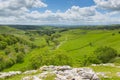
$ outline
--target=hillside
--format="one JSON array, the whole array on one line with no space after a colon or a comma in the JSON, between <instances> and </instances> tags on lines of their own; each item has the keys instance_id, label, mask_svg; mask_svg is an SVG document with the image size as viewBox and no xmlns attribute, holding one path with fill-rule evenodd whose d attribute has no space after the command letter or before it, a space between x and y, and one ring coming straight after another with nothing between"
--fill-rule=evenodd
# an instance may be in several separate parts
<instances>
[{"instance_id":1,"label":"hillside","mask_svg":"<svg viewBox=\"0 0 120 80\"><path fill-rule=\"evenodd\" d=\"M0 33L2 34L6 33L4 34L24 34L24 31L14 28L7 26L0 26Z\"/></svg>"},{"instance_id":2,"label":"hillside","mask_svg":"<svg viewBox=\"0 0 120 80\"><path fill-rule=\"evenodd\" d=\"M34 47L37 47L29 40L29 36L27 36L25 35L25 31L24 31L17 29L6 26L0 26L0 71L6 68L8 68L14 65L14 64L23 62L24 61L23 59L25 55L26 57L26 54L30 52Z\"/></svg>"},{"instance_id":3,"label":"hillside","mask_svg":"<svg viewBox=\"0 0 120 80\"><path fill-rule=\"evenodd\" d=\"M13 35L7 34L0 34L0 70L2 70L6 68L8 68L17 63L23 62L23 59L26 54L31 51L31 49L35 48L33 47L35 46L31 43L21 38L17 37Z\"/></svg>"},{"instance_id":4,"label":"hillside","mask_svg":"<svg viewBox=\"0 0 120 80\"><path fill-rule=\"evenodd\" d=\"M108 46L113 48L117 50L120 55L120 47L119 49L120 44L117 43L120 43L120 36L119 38L120 34L119 32L120 30L88 30L72 29L74 30L70 30L66 32L62 33L64 42L60 47L60 49L64 50L68 52L68 55L72 55L70 56L74 57L74 60L79 61L81 62L77 64L81 65L80 64L84 57L88 55L92 55L92 54L96 48L102 47L104 46Z\"/></svg>"},{"instance_id":5,"label":"hillside","mask_svg":"<svg viewBox=\"0 0 120 80\"><path fill-rule=\"evenodd\" d=\"M24 71L38 68L45 65L69 65L73 67L89 67L93 68L96 72L99 71L110 71L104 66L100 68L100 66L90 66L93 64L112 63L119 67L120 63L120 47L119 49L120 43L120 36L120 30L118 29L111 30L109 29L94 29L96 30L90 29L83 29L78 27L76 28L67 28L61 27L63 28L53 27L55 28L49 27L41 27L43 28L37 30L35 29L25 29L21 30L14 28L13 28L6 26L2 26L4 27L0 27L1 29L0 40L1 44L6 43L6 45L2 45L0 52L1 58L2 59L1 66L1 70L4 71ZM113 70L113 74L117 74L117 71L115 71L119 68L109 66L107 67ZM3 65L4 61L7 64ZM117 77L113 75L113 79L115 77ZM8 33L11 32L10 34Z\"/></svg>"}]
</instances>

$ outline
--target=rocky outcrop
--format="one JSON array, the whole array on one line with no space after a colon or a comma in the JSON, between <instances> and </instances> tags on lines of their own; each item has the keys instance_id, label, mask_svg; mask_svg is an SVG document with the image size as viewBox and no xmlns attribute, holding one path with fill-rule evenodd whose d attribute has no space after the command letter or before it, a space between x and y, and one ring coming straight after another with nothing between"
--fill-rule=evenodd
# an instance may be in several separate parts
<instances>
[{"instance_id":1,"label":"rocky outcrop","mask_svg":"<svg viewBox=\"0 0 120 80\"><path fill-rule=\"evenodd\" d=\"M0 79L2 79L9 78L9 77L21 74L28 75L20 80L44 80L48 75L52 76L52 75L54 76L54 80L100 80L96 73L91 69L89 68L73 68L69 66L54 66L50 65L52 66L44 66L37 70L31 70L23 72L19 71L4 72L0 72ZM32 76L27 76L30 75Z\"/></svg>"},{"instance_id":2,"label":"rocky outcrop","mask_svg":"<svg viewBox=\"0 0 120 80\"><path fill-rule=\"evenodd\" d=\"M36 70L31 70L23 72L23 74L33 74L39 71Z\"/></svg>"},{"instance_id":3,"label":"rocky outcrop","mask_svg":"<svg viewBox=\"0 0 120 80\"><path fill-rule=\"evenodd\" d=\"M44 66L39 69L42 71L61 71L69 70L73 69L69 66L56 66L50 65L52 66Z\"/></svg>"},{"instance_id":4,"label":"rocky outcrop","mask_svg":"<svg viewBox=\"0 0 120 80\"><path fill-rule=\"evenodd\" d=\"M39 69L43 72L42 73L32 76L28 76L23 78L22 80L41 80L47 77L48 74L57 76L55 78L55 80L101 80L99 78L93 70L89 68L72 68L69 66L44 66Z\"/></svg>"},{"instance_id":5,"label":"rocky outcrop","mask_svg":"<svg viewBox=\"0 0 120 80\"><path fill-rule=\"evenodd\" d=\"M9 72L0 72L0 79L4 79L9 77L17 75L23 73L20 71L13 71Z\"/></svg>"}]
</instances>

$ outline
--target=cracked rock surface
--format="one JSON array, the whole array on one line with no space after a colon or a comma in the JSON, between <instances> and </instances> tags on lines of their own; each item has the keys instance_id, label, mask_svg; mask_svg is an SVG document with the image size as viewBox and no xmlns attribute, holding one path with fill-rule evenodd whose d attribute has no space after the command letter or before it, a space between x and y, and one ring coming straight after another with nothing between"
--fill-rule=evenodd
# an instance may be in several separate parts
<instances>
[{"instance_id":1,"label":"cracked rock surface","mask_svg":"<svg viewBox=\"0 0 120 80\"><path fill-rule=\"evenodd\" d=\"M43 72L42 73L32 76L28 76L23 78L22 80L42 80L46 78L47 76L47 74L55 75L56 76L54 80L101 80L99 78L93 70L89 68L73 68L69 66L44 66L39 69Z\"/></svg>"}]
</instances>

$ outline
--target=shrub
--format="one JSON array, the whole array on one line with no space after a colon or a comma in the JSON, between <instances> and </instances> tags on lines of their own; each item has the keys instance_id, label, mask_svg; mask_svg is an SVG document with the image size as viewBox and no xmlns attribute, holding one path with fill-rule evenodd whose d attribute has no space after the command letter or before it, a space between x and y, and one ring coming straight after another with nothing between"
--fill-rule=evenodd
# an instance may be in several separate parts
<instances>
[{"instance_id":1,"label":"shrub","mask_svg":"<svg viewBox=\"0 0 120 80\"><path fill-rule=\"evenodd\" d=\"M47 63L45 60L50 57L49 54L49 49L48 51L45 47L44 49L34 50L36 51L32 52L33 56L32 54L30 58L30 63L31 67L35 69L43 65L44 65L45 61Z\"/></svg>"},{"instance_id":2,"label":"shrub","mask_svg":"<svg viewBox=\"0 0 120 80\"><path fill-rule=\"evenodd\" d=\"M0 49L5 49L7 45L7 43L2 41L0 41Z\"/></svg>"},{"instance_id":3,"label":"shrub","mask_svg":"<svg viewBox=\"0 0 120 80\"><path fill-rule=\"evenodd\" d=\"M110 47L99 47L101 48L97 48L94 52L96 56L102 63L106 63L115 58L116 56L117 58L117 51L114 49Z\"/></svg>"},{"instance_id":4,"label":"shrub","mask_svg":"<svg viewBox=\"0 0 120 80\"><path fill-rule=\"evenodd\" d=\"M33 66L31 67L35 69L43 65L44 57L42 54L37 54L33 56L32 56L30 60L30 65Z\"/></svg>"},{"instance_id":5,"label":"shrub","mask_svg":"<svg viewBox=\"0 0 120 80\"><path fill-rule=\"evenodd\" d=\"M41 67L39 66L48 65L71 65L72 67L72 59L67 55L63 52L55 51L52 52L48 50L40 50L42 51L35 54L36 53L32 53L35 55L32 55L31 59L30 57L30 65L33 66L31 67L35 69Z\"/></svg>"},{"instance_id":6,"label":"shrub","mask_svg":"<svg viewBox=\"0 0 120 80\"><path fill-rule=\"evenodd\" d=\"M118 33L120 34L120 30Z\"/></svg>"},{"instance_id":7,"label":"shrub","mask_svg":"<svg viewBox=\"0 0 120 80\"><path fill-rule=\"evenodd\" d=\"M23 62L25 60L23 59L25 55L22 53L17 53L17 60L15 61L19 62Z\"/></svg>"},{"instance_id":8,"label":"shrub","mask_svg":"<svg viewBox=\"0 0 120 80\"><path fill-rule=\"evenodd\" d=\"M63 53L56 53L56 54L52 56L50 60L49 60L51 64L49 65L71 65L72 67L72 58L69 58L71 57Z\"/></svg>"},{"instance_id":9,"label":"shrub","mask_svg":"<svg viewBox=\"0 0 120 80\"><path fill-rule=\"evenodd\" d=\"M90 55L83 55L82 59L78 58L80 59L77 59L79 65L77 66L88 66L92 64L99 64L100 62L99 58L98 60L96 56L97 55L95 55L91 53Z\"/></svg>"},{"instance_id":10,"label":"shrub","mask_svg":"<svg viewBox=\"0 0 120 80\"><path fill-rule=\"evenodd\" d=\"M36 38L32 37L28 40L33 41L35 41L35 39Z\"/></svg>"}]
</instances>

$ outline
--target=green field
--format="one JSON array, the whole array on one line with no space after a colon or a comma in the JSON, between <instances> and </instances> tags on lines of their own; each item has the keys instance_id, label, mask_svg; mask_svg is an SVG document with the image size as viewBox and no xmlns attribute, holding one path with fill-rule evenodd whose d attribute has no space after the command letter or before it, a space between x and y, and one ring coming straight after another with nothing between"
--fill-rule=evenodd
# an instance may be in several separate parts
<instances>
[{"instance_id":1,"label":"green field","mask_svg":"<svg viewBox=\"0 0 120 80\"><path fill-rule=\"evenodd\" d=\"M76 29L74 30L70 30L64 33L62 33L65 39L66 37L67 39L68 40L63 39L65 40L63 44L60 47L60 49L67 51L67 54L71 56L72 58L73 56L75 60L78 60L84 58L84 55L92 55L93 52L96 48L104 46L109 46L117 50L119 54L120 52L120 47L119 49L120 44L117 43L120 43L120 36L119 38L120 34L117 32L120 30L84 30ZM111 35L114 33L116 35Z\"/></svg>"},{"instance_id":2,"label":"green field","mask_svg":"<svg viewBox=\"0 0 120 80\"><path fill-rule=\"evenodd\" d=\"M75 67L90 67L97 72L109 72L109 71L113 74L108 74L108 75L113 77L110 79L104 79L104 78L101 80L116 80L120 79L116 74L118 72L120 72L119 68L114 67L96 66L94 67L89 65L94 64L95 61L90 62L89 60L93 59L95 55L94 52L97 48L103 47L107 46L112 48L116 50L118 55L118 56L114 58L111 62L112 62L116 65L120 65L120 57L119 59L120 51L120 29L109 30L109 29L91 29L71 28L67 28L49 27L45 27L39 28L32 30L27 29L27 30L23 28L21 30L19 29L13 28L6 26L0 26L0 35L8 34L7 35L8 37L12 35L16 38L16 37L24 41L20 44L18 40L18 42L8 45L6 45L5 48L0 50L0 55L4 56L2 57L0 56L1 60L3 58L3 61L0 62L2 63L5 61L6 61L4 58L8 57L13 54L22 53L23 57L22 56L23 61L21 62L17 62L16 59L17 59L16 55L13 55L13 58L10 59L12 63L10 66L8 66L6 65L10 63L9 62L4 65L4 66L0 65L2 67L1 70L2 71L16 71L20 70L23 71L32 69L36 69L44 65L69 65ZM19 44L20 47L22 43L23 45L22 46L24 47L23 51L29 50L25 54L18 50L16 53L14 49L16 44ZM5 53L6 50L8 46L13 50L10 53L6 54ZM18 75L7 80L16 80L16 77L18 77L17 79L25 75ZM1 41L6 42L6 38L5 36L3 40L1 38ZM28 44L23 43L25 41ZM31 45L32 43L32 47L31 49Z\"/></svg>"}]
</instances>

